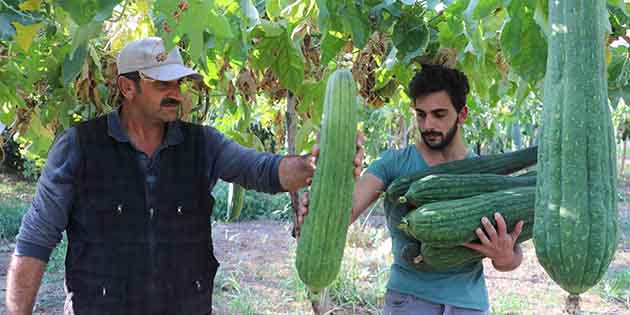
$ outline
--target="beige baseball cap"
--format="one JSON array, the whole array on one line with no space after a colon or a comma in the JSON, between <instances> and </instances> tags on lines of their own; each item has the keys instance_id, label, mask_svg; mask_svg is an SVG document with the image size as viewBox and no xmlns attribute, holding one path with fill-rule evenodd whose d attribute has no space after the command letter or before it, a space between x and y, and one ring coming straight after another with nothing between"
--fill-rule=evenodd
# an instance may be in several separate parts
<instances>
[{"instance_id":1,"label":"beige baseball cap","mask_svg":"<svg viewBox=\"0 0 630 315\"><path fill-rule=\"evenodd\" d=\"M177 46L167 54L161 38L157 37L147 37L149 38L140 39L127 44L120 52L117 59L118 75L138 71L150 78L155 80L166 81L177 80L184 77L191 77L195 79L201 79L201 75L192 69L184 66L179 50Z\"/></svg>"}]
</instances>

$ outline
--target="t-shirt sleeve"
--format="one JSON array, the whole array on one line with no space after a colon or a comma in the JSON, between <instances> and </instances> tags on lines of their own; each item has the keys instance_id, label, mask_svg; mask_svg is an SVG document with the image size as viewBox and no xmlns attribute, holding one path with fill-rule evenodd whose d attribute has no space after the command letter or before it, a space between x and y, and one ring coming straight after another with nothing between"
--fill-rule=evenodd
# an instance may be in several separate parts
<instances>
[{"instance_id":1,"label":"t-shirt sleeve","mask_svg":"<svg viewBox=\"0 0 630 315\"><path fill-rule=\"evenodd\" d=\"M392 167L397 164L394 163L394 158L395 152L392 150L387 150L380 155L379 158L372 162L367 168L366 172L371 174L375 176L380 179L383 183L386 189L392 181L397 177Z\"/></svg>"}]
</instances>

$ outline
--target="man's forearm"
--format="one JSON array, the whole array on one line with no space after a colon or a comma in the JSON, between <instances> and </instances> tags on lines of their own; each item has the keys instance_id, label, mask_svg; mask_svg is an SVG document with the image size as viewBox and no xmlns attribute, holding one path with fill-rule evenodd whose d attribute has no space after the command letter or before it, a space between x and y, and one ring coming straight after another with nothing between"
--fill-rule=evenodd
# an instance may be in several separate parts
<instances>
[{"instance_id":1,"label":"man's forearm","mask_svg":"<svg viewBox=\"0 0 630 315\"><path fill-rule=\"evenodd\" d=\"M366 173L360 177L355 186L353 194L352 212L351 215L350 223L352 223L378 199L383 189L384 185L380 179L372 174Z\"/></svg>"},{"instance_id":2,"label":"man's forearm","mask_svg":"<svg viewBox=\"0 0 630 315\"><path fill-rule=\"evenodd\" d=\"M494 267L497 271L506 272L514 270L521 264L523 259L523 255L521 247L517 244L514 249L514 255L512 261L508 263L502 264L498 264L494 261L493 260L493 265Z\"/></svg>"},{"instance_id":3,"label":"man's forearm","mask_svg":"<svg viewBox=\"0 0 630 315\"><path fill-rule=\"evenodd\" d=\"M46 263L38 259L25 256L19 256L13 255L9 268L7 278L6 301L7 309L9 315L28 315L32 314L32 310L34 305L37 292L40 286Z\"/></svg>"},{"instance_id":4,"label":"man's forearm","mask_svg":"<svg viewBox=\"0 0 630 315\"><path fill-rule=\"evenodd\" d=\"M310 155L305 155L303 156L286 156L281 159L279 166L279 176L281 185L286 191L293 192L308 185L307 180L313 177L314 171L314 167Z\"/></svg>"}]
</instances>

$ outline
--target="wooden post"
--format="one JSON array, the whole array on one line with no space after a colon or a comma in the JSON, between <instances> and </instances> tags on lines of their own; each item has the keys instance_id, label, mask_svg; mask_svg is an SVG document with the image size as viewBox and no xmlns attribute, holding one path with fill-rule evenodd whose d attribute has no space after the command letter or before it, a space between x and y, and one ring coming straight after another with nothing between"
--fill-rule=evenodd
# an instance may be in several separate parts
<instances>
[{"instance_id":1,"label":"wooden post","mask_svg":"<svg viewBox=\"0 0 630 315\"><path fill-rule=\"evenodd\" d=\"M288 91L287 100L287 108L285 117L286 123L286 143L287 153L290 155L296 155L296 147L295 142L297 131L297 116L296 111L297 103L297 99L290 90ZM289 193L294 214L293 231L292 233L295 237L298 228L297 223L297 213L299 202L299 194L296 192Z\"/></svg>"}]
</instances>

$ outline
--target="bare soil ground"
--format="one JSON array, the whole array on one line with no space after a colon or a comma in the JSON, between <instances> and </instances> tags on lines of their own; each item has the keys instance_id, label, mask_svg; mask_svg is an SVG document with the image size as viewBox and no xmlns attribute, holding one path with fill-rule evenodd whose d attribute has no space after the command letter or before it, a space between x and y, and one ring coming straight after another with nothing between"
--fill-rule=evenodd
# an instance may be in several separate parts
<instances>
[{"instance_id":1,"label":"bare soil ground","mask_svg":"<svg viewBox=\"0 0 630 315\"><path fill-rule=\"evenodd\" d=\"M213 234L215 253L222 265L215 281L215 315L248 314L312 314L309 302L301 292L298 278L293 267L296 242L290 235L290 223L262 220L228 224L218 223L213 224ZM486 279L494 314L505 315L551 315L562 314L566 294L550 279L536 260L533 244L529 241L524 244L525 261L517 270L507 273L496 272L488 261L484 261ZM380 314L382 303L382 292L374 289L383 286L382 282L374 283L373 273L385 273L382 279L386 279L386 268L391 261L391 245L384 226L384 217L373 214L362 229L355 223L349 235L349 244L344 259L359 266L353 275L359 295L369 291L377 297L372 306L365 303L346 303L338 306L332 314L340 315L359 314ZM62 313L64 296L63 287L63 273L47 274L39 293L34 314L58 315ZM630 301L621 301L610 298L599 289L595 288L582 295L582 307L584 314L601 315L630 315ZM615 258L610 267L611 272L630 270L630 201L630 187L625 187L626 202L620 203L620 212L622 232L620 244ZM13 243L0 243L0 289L4 300L7 267L13 248ZM6 314L3 302L0 308L0 314Z\"/></svg>"}]
</instances>

